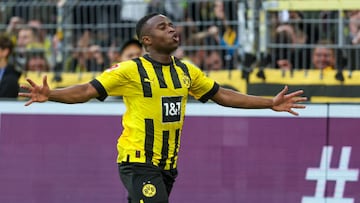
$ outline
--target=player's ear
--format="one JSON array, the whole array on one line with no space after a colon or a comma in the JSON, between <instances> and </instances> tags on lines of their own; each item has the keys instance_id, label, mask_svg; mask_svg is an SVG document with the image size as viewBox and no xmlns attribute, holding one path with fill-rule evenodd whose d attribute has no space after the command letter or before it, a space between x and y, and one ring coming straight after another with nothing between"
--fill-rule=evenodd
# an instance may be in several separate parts
<instances>
[{"instance_id":1,"label":"player's ear","mask_svg":"<svg viewBox=\"0 0 360 203\"><path fill-rule=\"evenodd\" d=\"M152 44L150 36L145 35L143 36L142 37L142 44L146 47Z\"/></svg>"}]
</instances>

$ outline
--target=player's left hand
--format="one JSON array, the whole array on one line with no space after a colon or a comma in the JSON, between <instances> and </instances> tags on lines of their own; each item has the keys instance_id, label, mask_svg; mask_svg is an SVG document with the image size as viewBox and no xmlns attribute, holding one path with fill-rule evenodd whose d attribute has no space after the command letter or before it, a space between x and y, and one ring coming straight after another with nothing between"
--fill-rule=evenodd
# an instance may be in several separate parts
<instances>
[{"instance_id":1,"label":"player's left hand","mask_svg":"<svg viewBox=\"0 0 360 203\"><path fill-rule=\"evenodd\" d=\"M283 90L276 95L273 99L273 105L271 109L275 111L286 111L296 116L300 115L297 112L293 111L293 108L300 109L304 109L306 106L302 104L297 104L300 102L308 101L306 97L300 97L304 92L303 90L299 90L288 94L286 94L288 90L288 86L285 86Z\"/></svg>"}]
</instances>

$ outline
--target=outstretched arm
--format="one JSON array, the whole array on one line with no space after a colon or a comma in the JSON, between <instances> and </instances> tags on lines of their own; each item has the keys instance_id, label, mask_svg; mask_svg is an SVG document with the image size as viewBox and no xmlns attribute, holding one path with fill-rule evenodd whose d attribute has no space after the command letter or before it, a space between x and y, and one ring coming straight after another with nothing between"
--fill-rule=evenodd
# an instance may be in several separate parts
<instances>
[{"instance_id":1,"label":"outstretched arm","mask_svg":"<svg viewBox=\"0 0 360 203\"><path fill-rule=\"evenodd\" d=\"M257 96L242 94L238 92L229 89L221 88L221 86L219 90L212 99L215 102L220 105L228 107L240 108L257 109L270 108L275 111L285 111L297 116L299 114L292 109L294 108L301 109L305 108L305 105L299 104L297 103L305 101L308 99L305 97L300 97L300 95L304 93L301 89L292 93L287 94L288 88L286 85L283 90L277 94L274 98L270 99Z\"/></svg>"},{"instance_id":2,"label":"outstretched arm","mask_svg":"<svg viewBox=\"0 0 360 203\"><path fill-rule=\"evenodd\" d=\"M26 107L34 102L39 102L54 101L58 102L71 104L76 103L81 103L86 102L91 99L99 96L97 90L89 83L71 86L66 88L58 89L51 90L48 85L46 76L43 77L43 85L41 86L35 83L30 79L26 79L31 86L20 86L28 91L27 93L19 93L19 96L26 97L30 99L25 105Z\"/></svg>"}]
</instances>

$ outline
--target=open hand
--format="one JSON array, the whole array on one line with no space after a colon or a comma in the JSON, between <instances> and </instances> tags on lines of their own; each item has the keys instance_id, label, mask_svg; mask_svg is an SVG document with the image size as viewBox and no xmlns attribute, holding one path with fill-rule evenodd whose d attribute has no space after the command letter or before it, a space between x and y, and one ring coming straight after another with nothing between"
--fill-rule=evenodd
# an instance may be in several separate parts
<instances>
[{"instance_id":1,"label":"open hand","mask_svg":"<svg viewBox=\"0 0 360 203\"><path fill-rule=\"evenodd\" d=\"M300 97L301 94L303 94L303 90L299 90L289 94L286 94L288 90L288 86L285 86L283 90L276 95L273 99L273 103L272 110L277 111L286 111L296 116L300 115L299 114L291 109L295 108L300 109L304 109L305 107L305 105L299 104L297 103L307 101L307 98L305 97Z\"/></svg>"},{"instance_id":2,"label":"open hand","mask_svg":"<svg viewBox=\"0 0 360 203\"><path fill-rule=\"evenodd\" d=\"M28 93L19 93L18 95L22 97L26 97L31 99L29 101L25 103L25 106L27 106L33 103L34 102L44 102L48 100L50 93L50 89L47 82L47 78L46 74L43 78L43 85L41 86L38 85L28 78L26 79L31 86L27 86L23 85L20 87L28 91Z\"/></svg>"}]
</instances>

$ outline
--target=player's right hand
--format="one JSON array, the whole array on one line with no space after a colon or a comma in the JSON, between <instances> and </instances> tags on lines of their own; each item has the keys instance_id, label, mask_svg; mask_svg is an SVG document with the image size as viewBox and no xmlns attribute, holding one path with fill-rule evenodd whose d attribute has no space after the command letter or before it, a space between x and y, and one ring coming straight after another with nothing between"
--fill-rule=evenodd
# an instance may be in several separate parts
<instances>
[{"instance_id":1,"label":"player's right hand","mask_svg":"<svg viewBox=\"0 0 360 203\"><path fill-rule=\"evenodd\" d=\"M47 78L46 74L43 78L43 82L42 86L38 85L30 79L28 78L26 79L30 86L25 85L21 85L21 89L22 88L28 91L29 92L22 92L18 94L21 97L26 97L30 99L30 100L25 103L25 106L27 106L33 103L34 102L44 102L48 101L50 93L50 89L47 82Z\"/></svg>"}]
</instances>

